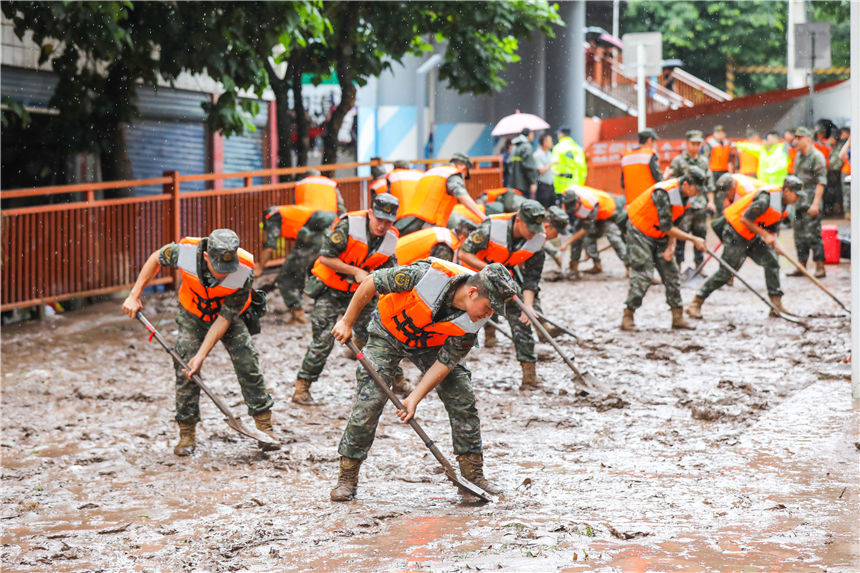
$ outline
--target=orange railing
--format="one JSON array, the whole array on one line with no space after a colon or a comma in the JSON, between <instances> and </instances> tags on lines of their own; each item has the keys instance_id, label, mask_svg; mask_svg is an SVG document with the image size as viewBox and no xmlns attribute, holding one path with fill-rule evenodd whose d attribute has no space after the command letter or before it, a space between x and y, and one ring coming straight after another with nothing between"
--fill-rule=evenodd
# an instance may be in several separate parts
<instances>
[{"instance_id":1,"label":"orange railing","mask_svg":"<svg viewBox=\"0 0 860 573\"><path fill-rule=\"evenodd\" d=\"M0 278L0 311L116 292L130 288L147 257L161 246L184 236L203 236L215 228L226 227L236 231L244 248L259 254L264 239L260 223L264 209L271 205L288 204L294 201L293 182L279 182L279 177L302 174L307 168L288 168L225 174L181 175L177 172L166 172L162 178L92 183L2 191L0 197L4 201L62 196L70 202L2 209L2 274ZM502 186L500 157L480 157L466 188L477 198L482 189ZM336 177L348 211L366 207L369 196L367 177ZM162 185L162 194L118 199L96 199L96 192L117 189L133 189L149 185ZM181 192L182 183L194 181L217 182L226 179L241 179L244 185L236 188ZM324 173L376 164L378 160L372 162L317 166ZM177 278L162 271L151 284L172 284ZM283 256L290 249L288 245L275 256ZM253 185L255 177L269 182ZM420 161L428 165L445 160ZM270 265L281 264L276 258Z\"/></svg>"}]
</instances>

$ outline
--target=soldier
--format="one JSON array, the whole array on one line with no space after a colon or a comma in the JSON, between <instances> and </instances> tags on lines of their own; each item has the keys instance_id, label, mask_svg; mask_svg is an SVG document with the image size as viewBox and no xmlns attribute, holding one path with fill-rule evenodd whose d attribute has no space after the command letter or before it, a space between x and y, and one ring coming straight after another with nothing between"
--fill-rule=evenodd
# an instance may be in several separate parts
<instances>
[{"instance_id":1,"label":"soldier","mask_svg":"<svg viewBox=\"0 0 860 573\"><path fill-rule=\"evenodd\" d=\"M706 173L706 183L702 193L691 199L682 218L676 225L683 231L690 232L695 236L705 239L707 235L707 212L716 213L714 202L714 184L708 161L700 152L704 141L701 130L691 130L686 133L686 148L684 152L673 159L668 169L668 177L673 178L682 177L691 166L696 166ZM685 257L686 242L677 242L675 253L676 260L680 269ZM694 264L697 268L703 260L703 252L694 249Z\"/></svg>"},{"instance_id":2,"label":"soldier","mask_svg":"<svg viewBox=\"0 0 860 573\"><path fill-rule=\"evenodd\" d=\"M417 261L432 257L447 261L454 261L455 252L459 249L461 241L455 232L447 228L437 227L431 227L411 234L398 240L395 253L398 264L402 266L407 266Z\"/></svg>"},{"instance_id":3,"label":"soldier","mask_svg":"<svg viewBox=\"0 0 860 573\"><path fill-rule=\"evenodd\" d=\"M708 159L708 166L712 174L713 180L716 181L724 175L733 171L733 151L732 146L722 125L715 125L712 135L706 138L703 153ZM717 215L722 215L724 197L718 188L715 192L714 201Z\"/></svg>"},{"instance_id":4,"label":"soldier","mask_svg":"<svg viewBox=\"0 0 860 573\"><path fill-rule=\"evenodd\" d=\"M308 206L318 210L322 210L342 214L346 212L344 201L337 186L337 182L330 178L322 175L318 169L308 169L304 178L296 183L294 188L295 204Z\"/></svg>"},{"instance_id":5,"label":"soldier","mask_svg":"<svg viewBox=\"0 0 860 573\"><path fill-rule=\"evenodd\" d=\"M410 164L407 161L399 160L393 163L393 170L384 175L383 180L384 186L378 186L378 192L383 193L389 193L393 195L397 198L402 210L404 204L410 201L414 193L421 178L425 174L421 171L410 168Z\"/></svg>"},{"instance_id":6,"label":"soldier","mask_svg":"<svg viewBox=\"0 0 860 573\"><path fill-rule=\"evenodd\" d=\"M821 203L826 181L826 161L823 155L813 146L812 133L808 128L800 126L795 131L797 152L795 160L795 175L804 183L795 208L795 217L793 225L798 261L805 266L811 250L815 266L815 277L820 278L825 276L824 262L825 258L821 232ZM803 276L799 269L787 274L789 276Z\"/></svg>"},{"instance_id":7,"label":"soldier","mask_svg":"<svg viewBox=\"0 0 860 573\"><path fill-rule=\"evenodd\" d=\"M459 202L481 220L486 218L467 191L464 180L470 178L470 170L473 166L472 162L465 154L455 153L449 164L437 166L424 173L411 197L405 199L395 225L402 237L421 229L433 226L445 226L455 205Z\"/></svg>"},{"instance_id":8,"label":"soldier","mask_svg":"<svg viewBox=\"0 0 860 573\"><path fill-rule=\"evenodd\" d=\"M518 286L522 291L522 303L533 309L545 258L543 248L546 238L543 232L546 212L541 204L533 200L525 200L517 213L493 215L465 240L460 250L460 260L462 264L475 270L480 270L494 262L503 264L514 276ZM527 315L514 304L509 304L504 315L511 327L517 358L521 365L523 374L522 381L523 388L534 388L538 385L535 368L536 357L531 326ZM486 331L485 346L490 347L495 343L494 329L489 326Z\"/></svg>"},{"instance_id":9,"label":"soldier","mask_svg":"<svg viewBox=\"0 0 860 573\"><path fill-rule=\"evenodd\" d=\"M483 203L486 207L484 212L489 215L504 213L516 212L525 198L519 190L512 188L507 188L503 187L486 190L479 199L479 205Z\"/></svg>"},{"instance_id":10,"label":"soldier","mask_svg":"<svg viewBox=\"0 0 860 573\"><path fill-rule=\"evenodd\" d=\"M628 244L628 261L630 265L630 285L621 324L621 330L629 331L635 329L634 316L635 310L641 305L645 294L652 283L651 277L655 266L665 286L667 302L672 312L672 329L690 329L694 328L684 319L680 287L680 279L669 238L692 241L700 251L705 249L705 240L680 230L674 223L683 215L691 198L695 197L705 185L706 175L698 166L691 166L681 178L660 182L627 206L628 220L627 240Z\"/></svg>"},{"instance_id":11,"label":"soldier","mask_svg":"<svg viewBox=\"0 0 860 573\"><path fill-rule=\"evenodd\" d=\"M371 199L380 193L384 193L388 191L388 184L385 176L387 173L387 168L383 165L373 165L371 168L371 176L372 180L369 186L371 193Z\"/></svg>"},{"instance_id":12,"label":"soldier","mask_svg":"<svg viewBox=\"0 0 860 573\"><path fill-rule=\"evenodd\" d=\"M756 193L765 188L771 188L774 186L764 182L759 179L739 174L726 173L717 180L716 185L717 193L724 197L723 208L724 209L740 199L751 193Z\"/></svg>"},{"instance_id":13,"label":"soldier","mask_svg":"<svg viewBox=\"0 0 860 573\"><path fill-rule=\"evenodd\" d=\"M463 477L490 493L500 493L484 477L480 424L469 370L460 363L476 342L478 331L494 312L504 312L505 305L518 291L508 271L499 264L490 265L478 273L449 262L432 260L375 272L361 283L343 317L334 327L331 335L340 342L349 341L359 318L377 295L382 295L368 330L369 336L364 353L384 379L391 380L403 358L408 359L422 371L421 381L403 402L405 410L397 413L405 423L412 418L420 401L435 388L448 413L452 430L453 446ZM356 495L359 469L374 440L376 428L387 398L362 366L355 371L358 384L357 397L339 446L340 468L337 484L330 495L332 501L348 501Z\"/></svg>"},{"instance_id":14,"label":"soldier","mask_svg":"<svg viewBox=\"0 0 860 573\"><path fill-rule=\"evenodd\" d=\"M748 256L764 269L766 285L771 302L780 312L787 312L782 305L782 292L780 287L777 233L779 224L785 216L785 206L796 203L802 183L796 176L789 175L781 188L769 185L745 196L726 208L723 216L712 221L712 227L724 244L722 258L737 271ZM690 317L701 319L701 307L710 294L728 282L733 275L721 265L717 272L702 285L686 311ZM771 316L776 316L772 309Z\"/></svg>"},{"instance_id":15,"label":"soldier","mask_svg":"<svg viewBox=\"0 0 860 573\"><path fill-rule=\"evenodd\" d=\"M371 210L350 212L335 221L320 250L320 254L312 269L312 274L305 292L316 300L311 316L313 338L306 352L298 374L292 401L302 405L312 405L314 401L309 391L311 385L319 378L334 344L330 330L347 306L353 293L364 278L374 269L393 266L398 233L392 227L398 207L398 200L391 194L379 194L373 200ZM372 308L368 307L356 324L357 344L363 345L367 337L366 329Z\"/></svg>"},{"instance_id":16,"label":"soldier","mask_svg":"<svg viewBox=\"0 0 860 573\"><path fill-rule=\"evenodd\" d=\"M649 127L637 133L639 146L626 152L622 158L622 170L621 185L625 192L625 202L628 206L641 194L652 187L656 183L662 181L662 176L659 166L659 159L654 150L655 144L658 137L655 131Z\"/></svg>"},{"instance_id":17,"label":"soldier","mask_svg":"<svg viewBox=\"0 0 860 573\"><path fill-rule=\"evenodd\" d=\"M553 205L546 209L547 215L544 222L546 241L543 248L546 255L553 259L560 269L563 269L560 249L550 242L558 238L560 234L566 233L570 225L570 219L567 213L561 208L555 205ZM544 325L553 337L562 332L554 328L547 324Z\"/></svg>"},{"instance_id":18,"label":"soldier","mask_svg":"<svg viewBox=\"0 0 860 573\"><path fill-rule=\"evenodd\" d=\"M578 265L584 243L587 253L593 262L593 266L583 271L587 274L598 274L602 272L602 265L596 242L602 236L606 236L621 261L627 266L627 248L621 230L626 223L626 212L613 195L604 191L584 186L571 186L565 193L562 200L564 209L575 223L576 231L561 247L562 252L570 245L571 255L570 270L574 279L580 278Z\"/></svg>"},{"instance_id":19,"label":"soldier","mask_svg":"<svg viewBox=\"0 0 860 573\"><path fill-rule=\"evenodd\" d=\"M254 417L256 428L274 438L271 411L273 400L266 389L259 363L258 353L241 315L250 305L254 263L252 255L239 247L240 241L235 232L228 229L217 229L205 238L185 237L178 243L169 243L150 255L121 309L133 319L141 308L140 294L163 267L179 269L182 279L178 294L180 306L177 316L178 334L175 350L189 367L187 371L175 364L175 418L179 428L180 440L174 448L175 456L188 456L194 451L196 440L196 424L200 420L199 403L200 388L190 379L200 371L204 361L216 343L221 341L230 355L249 414ZM264 451L280 449L280 445L259 443Z\"/></svg>"}]
</instances>

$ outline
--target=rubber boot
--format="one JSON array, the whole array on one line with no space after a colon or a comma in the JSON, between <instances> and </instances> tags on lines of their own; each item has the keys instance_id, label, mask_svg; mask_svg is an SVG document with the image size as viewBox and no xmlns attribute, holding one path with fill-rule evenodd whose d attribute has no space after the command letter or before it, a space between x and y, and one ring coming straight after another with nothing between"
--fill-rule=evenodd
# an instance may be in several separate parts
<instances>
[{"instance_id":1,"label":"rubber boot","mask_svg":"<svg viewBox=\"0 0 860 573\"><path fill-rule=\"evenodd\" d=\"M686 320L683 315L684 311L683 307L676 307L671 309L672 317L671 329L680 329L693 330L696 328Z\"/></svg>"},{"instance_id":2,"label":"rubber boot","mask_svg":"<svg viewBox=\"0 0 860 573\"><path fill-rule=\"evenodd\" d=\"M358 475L362 460L341 457L339 474L337 483L335 487L330 493L330 500L338 502L349 501L354 499L357 491Z\"/></svg>"},{"instance_id":3,"label":"rubber boot","mask_svg":"<svg viewBox=\"0 0 860 573\"><path fill-rule=\"evenodd\" d=\"M302 324L307 324L307 319L303 307L296 307L294 308L290 308L289 311L291 315L291 318L288 323L296 322Z\"/></svg>"},{"instance_id":4,"label":"rubber boot","mask_svg":"<svg viewBox=\"0 0 860 573\"><path fill-rule=\"evenodd\" d=\"M489 494L494 495L500 494L502 490L491 485L483 475L483 455L479 453L461 454L456 457L462 477L479 487Z\"/></svg>"},{"instance_id":5,"label":"rubber boot","mask_svg":"<svg viewBox=\"0 0 860 573\"><path fill-rule=\"evenodd\" d=\"M598 259L594 259L592 267L588 268L583 271L584 274L589 274L594 275L599 274L603 272L602 265L601 261Z\"/></svg>"},{"instance_id":6,"label":"rubber boot","mask_svg":"<svg viewBox=\"0 0 860 573\"><path fill-rule=\"evenodd\" d=\"M521 389L533 389L538 387L538 380L536 374L536 363L532 362L521 362L522 374L522 378Z\"/></svg>"},{"instance_id":7,"label":"rubber boot","mask_svg":"<svg viewBox=\"0 0 860 573\"><path fill-rule=\"evenodd\" d=\"M579 261L577 260L571 260L569 264L569 273L568 275L571 280L580 280L582 275L578 269Z\"/></svg>"},{"instance_id":8,"label":"rubber boot","mask_svg":"<svg viewBox=\"0 0 860 573\"><path fill-rule=\"evenodd\" d=\"M177 422L179 428L180 440L174 448L174 454L178 456L187 456L194 452L196 442L196 424L186 424L181 422Z\"/></svg>"},{"instance_id":9,"label":"rubber boot","mask_svg":"<svg viewBox=\"0 0 860 573\"><path fill-rule=\"evenodd\" d=\"M791 314L785 308L782 304L782 296L769 296L770 300L774 307L779 311L786 314ZM771 317L779 317L779 314L772 309L771 308L769 315Z\"/></svg>"},{"instance_id":10,"label":"rubber boot","mask_svg":"<svg viewBox=\"0 0 860 573\"><path fill-rule=\"evenodd\" d=\"M795 268L795 269L788 273L787 272L787 276L792 277L798 277L805 276L803 272L798 268ZM806 261L799 261L801 260L797 261L805 268L806 268Z\"/></svg>"},{"instance_id":11,"label":"rubber boot","mask_svg":"<svg viewBox=\"0 0 860 573\"><path fill-rule=\"evenodd\" d=\"M311 385L310 381L298 378L296 381L294 393L292 397L292 402L302 405L313 405L315 402L309 390Z\"/></svg>"},{"instance_id":12,"label":"rubber boot","mask_svg":"<svg viewBox=\"0 0 860 573\"><path fill-rule=\"evenodd\" d=\"M690 317L698 319L702 319L701 308L703 303L705 299L697 295L696 295L690 305L687 307L686 312Z\"/></svg>"},{"instance_id":13,"label":"rubber boot","mask_svg":"<svg viewBox=\"0 0 860 573\"><path fill-rule=\"evenodd\" d=\"M487 323L484 328L484 337L485 335L484 344L484 348L491 348L496 346L497 342L496 335L496 331L495 327Z\"/></svg>"},{"instance_id":14,"label":"rubber boot","mask_svg":"<svg viewBox=\"0 0 860 573\"><path fill-rule=\"evenodd\" d=\"M277 441L276 437L273 430L271 409L254 416L255 425L258 430L268 435L272 438ZM281 446L280 442L272 444L260 441L258 441L258 445L262 451L271 451L280 450Z\"/></svg>"},{"instance_id":15,"label":"rubber boot","mask_svg":"<svg viewBox=\"0 0 860 573\"><path fill-rule=\"evenodd\" d=\"M635 330L634 314L634 310L629 308L625 308L624 310L622 319L620 327L622 331L631 331Z\"/></svg>"},{"instance_id":16,"label":"rubber boot","mask_svg":"<svg viewBox=\"0 0 860 573\"><path fill-rule=\"evenodd\" d=\"M406 384L405 377L401 372L393 379L391 388L393 392L402 398L408 396L412 389Z\"/></svg>"},{"instance_id":17,"label":"rubber boot","mask_svg":"<svg viewBox=\"0 0 860 573\"><path fill-rule=\"evenodd\" d=\"M815 267L814 278L824 278L826 275L825 269L823 261L815 261Z\"/></svg>"}]
</instances>

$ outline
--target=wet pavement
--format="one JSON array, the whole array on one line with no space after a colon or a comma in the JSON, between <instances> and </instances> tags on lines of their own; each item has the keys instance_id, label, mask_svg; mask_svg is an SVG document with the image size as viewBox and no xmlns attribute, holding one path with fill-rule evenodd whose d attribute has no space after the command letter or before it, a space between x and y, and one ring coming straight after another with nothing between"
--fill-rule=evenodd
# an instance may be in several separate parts
<instances>
[{"instance_id":1,"label":"wet pavement","mask_svg":"<svg viewBox=\"0 0 860 573\"><path fill-rule=\"evenodd\" d=\"M487 476L506 491L495 503L481 505L460 497L415 434L386 409L369 460L362 466L357 500L337 505L327 499L337 475L337 444L353 399L355 365L337 348L314 391L318 407L299 407L288 401L311 326L284 325L280 296L274 296L258 344L268 385L275 389L275 428L285 439L283 450L266 454L227 427L213 404L204 398L196 453L187 459L174 457L172 369L168 356L111 302L2 330L2 541L0 565L4 571L267 571L272 570L401 571L738 570L855 571L860 569L860 408L851 402L848 363L850 326L835 304L805 279L783 278L786 308L811 317L806 328L768 317L768 309L740 285L719 290L706 302L696 331L672 332L661 286L653 286L636 318L638 331L626 334L618 329L626 287L623 269L610 251L604 257L605 274L572 282L546 280L541 296L546 314L570 326L581 340L562 336L558 342L607 386L609 395L579 396L569 370L548 344L538 344L541 391L519 391L519 366L506 339L495 348L474 350L468 358L482 421ZM219 346L203 367L204 379L250 424L227 353ZM442 403L432 395L418 407L418 420L452 462L450 430ZM146 297L143 310L170 339L176 336L171 293ZM825 284L846 302L849 297L849 265L829 265ZM762 269L747 261L741 274L763 293ZM558 278L551 261L547 263L546 279ZM417 370L409 366L406 377L417 382Z\"/></svg>"}]
</instances>

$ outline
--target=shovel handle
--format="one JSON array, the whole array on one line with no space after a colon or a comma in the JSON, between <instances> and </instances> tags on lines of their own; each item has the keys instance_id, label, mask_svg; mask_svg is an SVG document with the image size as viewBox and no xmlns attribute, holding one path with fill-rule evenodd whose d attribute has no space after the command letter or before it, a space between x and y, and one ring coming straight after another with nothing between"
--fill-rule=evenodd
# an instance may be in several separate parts
<instances>
[{"instance_id":1,"label":"shovel handle","mask_svg":"<svg viewBox=\"0 0 860 573\"><path fill-rule=\"evenodd\" d=\"M526 306L516 294L513 299L523 312L528 316L532 323L550 343L564 361L571 369L580 381L584 381L584 377L580 371L566 355L536 317L533 311Z\"/></svg>"},{"instance_id":2,"label":"shovel handle","mask_svg":"<svg viewBox=\"0 0 860 573\"><path fill-rule=\"evenodd\" d=\"M807 271L805 267L786 253L782 244L779 244L779 250L781 255L785 258L820 289L833 299L846 312L850 315L851 312L842 301L838 298L817 279Z\"/></svg>"},{"instance_id":3,"label":"shovel handle","mask_svg":"<svg viewBox=\"0 0 860 573\"><path fill-rule=\"evenodd\" d=\"M578 342L579 340L577 336L571 331L565 327L554 321L546 316L541 312L537 310L533 310L534 314L542 320L552 325L557 327L565 333L572 337Z\"/></svg>"},{"instance_id":4,"label":"shovel handle","mask_svg":"<svg viewBox=\"0 0 860 573\"><path fill-rule=\"evenodd\" d=\"M708 256L703 260L703 262L698 265L691 276L686 279L688 282L700 274L704 267L713 256L713 254L709 252ZM720 241L714 249L714 252L720 249L722 245Z\"/></svg>"}]
</instances>

